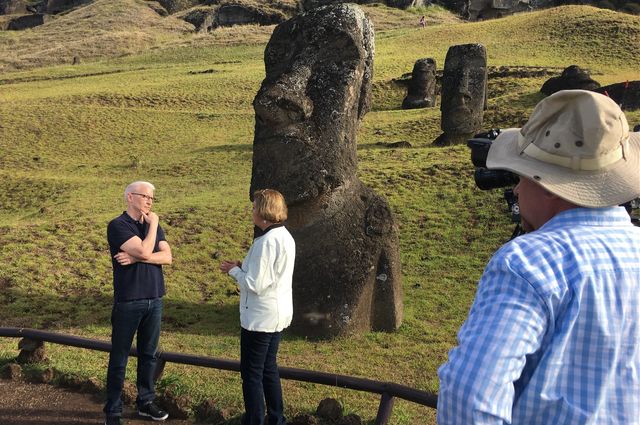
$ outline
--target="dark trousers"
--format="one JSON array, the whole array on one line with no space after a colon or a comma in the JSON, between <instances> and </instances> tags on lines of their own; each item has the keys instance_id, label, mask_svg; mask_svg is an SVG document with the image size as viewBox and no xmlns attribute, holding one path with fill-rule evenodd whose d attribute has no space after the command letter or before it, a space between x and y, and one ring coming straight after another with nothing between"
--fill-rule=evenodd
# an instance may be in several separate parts
<instances>
[{"instance_id":1,"label":"dark trousers","mask_svg":"<svg viewBox=\"0 0 640 425\"><path fill-rule=\"evenodd\" d=\"M283 406L282 391L276 358L281 335L280 332L271 333L250 331L241 329L241 367L242 385L245 408L245 414L242 425L263 425L265 414L265 401L268 420L268 425L285 425L286 421L283 412Z\"/></svg>"},{"instance_id":2,"label":"dark trousers","mask_svg":"<svg viewBox=\"0 0 640 425\"><path fill-rule=\"evenodd\" d=\"M112 348L109 358L107 377L107 401L103 410L107 416L121 416L123 408L121 397L129 354L134 336L137 331L137 340L136 344L138 357L137 370L137 386L138 394L136 402L139 407L155 399L155 391L153 378L157 360L157 349L159 340L163 303L162 298L155 298L114 303L111 319L112 327Z\"/></svg>"}]
</instances>

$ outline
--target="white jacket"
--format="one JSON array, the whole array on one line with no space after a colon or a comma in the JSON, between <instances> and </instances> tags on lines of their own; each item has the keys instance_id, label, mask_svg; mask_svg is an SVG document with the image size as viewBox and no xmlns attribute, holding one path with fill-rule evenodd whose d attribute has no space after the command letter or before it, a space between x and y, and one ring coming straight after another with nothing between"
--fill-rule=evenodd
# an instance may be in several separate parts
<instances>
[{"instance_id":1,"label":"white jacket","mask_svg":"<svg viewBox=\"0 0 640 425\"><path fill-rule=\"evenodd\" d=\"M269 229L267 233L255 239L242 263L242 267L234 267L228 273L237 281L240 288L240 315L241 327L249 331L268 332L278 332L289 326L293 315L292 280L295 258L295 244L294 240L286 228L284 226Z\"/></svg>"}]
</instances>

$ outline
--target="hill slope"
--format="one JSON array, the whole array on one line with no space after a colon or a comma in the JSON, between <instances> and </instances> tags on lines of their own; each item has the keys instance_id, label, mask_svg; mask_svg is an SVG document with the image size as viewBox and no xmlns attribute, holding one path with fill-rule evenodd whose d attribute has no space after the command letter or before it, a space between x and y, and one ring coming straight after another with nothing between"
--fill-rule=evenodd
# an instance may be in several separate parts
<instances>
[{"instance_id":1,"label":"hill slope","mask_svg":"<svg viewBox=\"0 0 640 425\"><path fill-rule=\"evenodd\" d=\"M166 269L168 290L161 343L163 350L232 358L238 358L238 299L233 282L216 270L221 258L240 258L251 241L249 188L254 120L252 101L264 76L263 52L268 33L258 33L249 45L238 42L254 27L233 28L207 36L182 36L169 25L161 49L72 66L56 66L2 73L0 82L0 325L36 327L108 339L112 296L110 260L105 239L105 224L123 210L122 191L126 183L138 179L150 180L159 188L157 209L174 252L175 263ZM373 110L366 115L358 135L359 177L388 199L399 226L405 295L405 322L394 334L376 333L319 343L287 336L280 349L282 365L391 381L437 392L437 366L443 362L473 298L476 281L491 253L509 237L512 229L500 191L484 192L476 189L467 147L435 148L430 145L440 132L439 108L406 111L399 109L405 90L391 81L410 71L417 58L434 57L440 70L449 45L479 41L487 46L490 66L538 66L557 72L572 63L591 70L594 78L603 83L640 78L637 53L640 18L592 8L572 6L514 16L496 21L397 28L376 32ZM548 75L525 77L510 75L489 80L489 108L485 116L485 127L505 127L521 123L541 96L538 91ZM200 400L210 396L239 414L242 405L239 375L168 364L162 383ZM349 412L371 421L380 401L373 395L285 381L284 386L288 417L313 411L322 397L340 398ZM105 380L106 356L86 351L49 346L52 367L64 373ZM395 425L434 423L433 411L398 400L391 423ZM0 366L16 355L15 340L0 340ZM377 143L410 141L412 149L386 149ZM640 123L640 111L627 114L631 123ZM133 362L128 378L136 373Z\"/></svg>"}]
</instances>

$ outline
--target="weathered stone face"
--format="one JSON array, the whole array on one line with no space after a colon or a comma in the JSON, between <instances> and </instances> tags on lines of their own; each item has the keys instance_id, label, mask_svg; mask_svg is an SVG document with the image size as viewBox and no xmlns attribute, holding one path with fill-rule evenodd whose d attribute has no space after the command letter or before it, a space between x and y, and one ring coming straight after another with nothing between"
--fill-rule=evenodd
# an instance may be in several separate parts
<instances>
[{"instance_id":1,"label":"weathered stone face","mask_svg":"<svg viewBox=\"0 0 640 425\"><path fill-rule=\"evenodd\" d=\"M438 144L454 144L464 142L466 138L481 129L483 118L483 113L486 103L487 70L486 65L486 49L480 44L464 44L450 47L446 56L442 82L441 117L441 125L446 141Z\"/></svg>"},{"instance_id":2,"label":"weathered stone face","mask_svg":"<svg viewBox=\"0 0 640 425\"><path fill-rule=\"evenodd\" d=\"M355 175L357 163L355 139L359 118L369 109L373 56L373 30L361 10L342 5L317 8L277 26L265 51L266 77L254 101L256 117L253 170L251 192L258 187L278 187L290 205L312 199L342 184L347 179Z\"/></svg>"},{"instance_id":3,"label":"weathered stone face","mask_svg":"<svg viewBox=\"0 0 640 425\"><path fill-rule=\"evenodd\" d=\"M373 58L373 33L369 22L358 7L347 5L334 5L312 10L278 26L275 30L265 52L266 77L254 101L256 121L251 189L273 188L282 192L289 206L289 218L286 224L296 242L296 261L293 280L294 314L292 329L295 333L310 337L328 337L371 330L394 330L400 325L402 317L402 295L397 233L390 210L385 200L357 180L356 135L359 121L369 108Z\"/></svg>"},{"instance_id":4,"label":"weathered stone face","mask_svg":"<svg viewBox=\"0 0 640 425\"><path fill-rule=\"evenodd\" d=\"M402 104L403 109L409 109L431 107L435 105L436 101L436 64L434 59L430 58L416 60L412 73L412 77L408 87L408 92Z\"/></svg>"}]
</instances>

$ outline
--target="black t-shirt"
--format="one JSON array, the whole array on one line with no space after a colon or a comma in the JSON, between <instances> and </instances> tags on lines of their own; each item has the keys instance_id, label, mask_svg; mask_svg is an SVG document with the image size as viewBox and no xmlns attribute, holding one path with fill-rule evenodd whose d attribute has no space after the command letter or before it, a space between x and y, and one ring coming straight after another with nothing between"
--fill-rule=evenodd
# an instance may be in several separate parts
<instances>
[{"instance_id":1,"label":"black t-shirt","mask_svg":"<svg viewBox=\"0 0 640 425\"><path fill-rule=\"evenodd\" d=\"M113 272L114 298L116 302L162 297L165 293L164 279L161 265L157 265L140 262L125 266L120 265L113 257L121 251L120 246L134 236L139 236L143 241L148 232L149 226L146 222L142 224L136 221L124 211L122 215L112 220L107 226L107 237L111 253ZM158 224L157 234L153 252L159 252L159 242L165 240L165 233Z\"/></svg>"}]
</instances>

